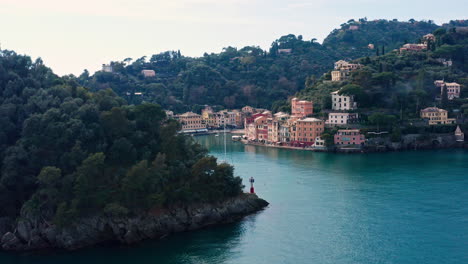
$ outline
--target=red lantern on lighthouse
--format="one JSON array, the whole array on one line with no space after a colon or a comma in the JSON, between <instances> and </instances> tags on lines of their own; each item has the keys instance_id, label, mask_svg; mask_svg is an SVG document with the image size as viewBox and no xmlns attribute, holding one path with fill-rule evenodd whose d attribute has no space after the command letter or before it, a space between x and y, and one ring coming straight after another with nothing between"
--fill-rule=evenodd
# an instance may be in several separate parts
<instances>
[{"instance_id":1,"label":"red lantern on lighthouse","mask_svg":"<svg viewBox=\"0 0 468 264\"><path fill-rule=\"evenodd\" d=\"M255 181L253 177L251 177L249 181L251 185L250 189L250 193L253 193L251 194L255 193L253 184L254 184Z\"/></svg>"}]
</instances>

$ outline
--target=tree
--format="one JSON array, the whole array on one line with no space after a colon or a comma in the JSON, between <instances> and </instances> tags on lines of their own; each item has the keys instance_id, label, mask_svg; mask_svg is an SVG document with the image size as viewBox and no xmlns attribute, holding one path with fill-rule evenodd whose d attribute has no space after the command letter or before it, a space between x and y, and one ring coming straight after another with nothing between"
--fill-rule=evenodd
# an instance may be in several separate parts
<instances>
[{"instance_id":1,"label":"tree","mask_svg":"<svg viewBox=\"0 0 468 264\"><path fill-rule=\"evenodd\" d=\"M446 108L448 105L448 94L446 85L444 84L442 88L441 99L441 104L442 108Z\"/></svg>"},{"instance_id":2,"label":"tree","mask_svg":"<svg viewBox=\"0 0 468 264\"><path fill-rule=\"evenodd\" d=\"M397 120L395 116L391 115L387 115L380 113L375 113L371 115L368 118L369 123L373 125L376 125L379 132L381 127L385 127L387 129L393 125L396 121Z\"/></svg>"}]
</instances>

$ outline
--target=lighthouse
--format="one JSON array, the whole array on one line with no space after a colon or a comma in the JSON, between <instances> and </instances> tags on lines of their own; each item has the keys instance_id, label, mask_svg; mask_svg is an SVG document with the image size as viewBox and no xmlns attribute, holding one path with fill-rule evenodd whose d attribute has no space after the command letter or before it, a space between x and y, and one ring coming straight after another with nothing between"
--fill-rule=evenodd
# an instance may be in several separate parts
<instances>
[{"instance_id":1,"label":"lighthouse","mask_svg":"<svg viewBox=\"0 0 468 264\"><path fill-rule=\"evenodd\" d=\"M250 189L250 193L253 193L251 194L255 193L254 189L254 185L253 185L255 181L253 177L252 176L249 180L249 181L251 185Z\"/></svg>"}]
</instances>

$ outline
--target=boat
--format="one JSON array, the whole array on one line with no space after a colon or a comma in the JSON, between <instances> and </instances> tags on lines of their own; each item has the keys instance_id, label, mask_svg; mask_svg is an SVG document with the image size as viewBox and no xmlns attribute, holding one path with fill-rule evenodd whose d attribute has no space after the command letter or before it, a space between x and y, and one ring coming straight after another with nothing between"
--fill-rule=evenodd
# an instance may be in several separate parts
<instances>
[{"instance_id":1,"label":"boat","mask_svg":"<svg viewBox=\"0 0 468 264\"><path fill-rule=\"evenodd\" d=\"M239 141L243 138L241 136L235 135L233 137L232 135L232 140L235 141Z\"/></svg>"}]
</instances>

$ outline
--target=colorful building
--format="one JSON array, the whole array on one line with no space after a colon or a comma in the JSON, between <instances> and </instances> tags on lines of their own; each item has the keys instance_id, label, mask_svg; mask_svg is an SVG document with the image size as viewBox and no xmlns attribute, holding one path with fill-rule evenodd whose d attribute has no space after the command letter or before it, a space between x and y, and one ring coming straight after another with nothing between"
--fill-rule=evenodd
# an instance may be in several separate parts
<instances>
[{"instance_id":1,"label":"colorful building","mask_svg":"<svg viewBox=\"0 0 468 264\"><path fill-rule=\"evenodd\" d=\"M422 109L420 112L421 118L427 120L429 125L436 125L455 124L456 122L457 121L453 118L448 118L448 114L447 110L436 108L438 107L427 107L429 108Z\"/></svg>"},{"instance_id":2,"label":"colorful building","mask_svg":"<svg viewBox=\"0 0 468 264\"><path fill-rule=\"evenodd\" d=\"M409 43L411 44L404 44L400 49L400 53L407 51L421 51L427 49L427 45L425 44L415 44Z\"/></svg>"},{"instance_id":3,"label":"colorful building","mask_svg":"<svg viewBox=\"0 0 468 264\"><path fill-rule=\"evenodd\" d=\"M245 119L244 125L245 135L249 141L250 140L254 141L257 140L265 140L265 142L268 138L268 132L267 121L266 123L267 118L271 117L271 112L269 116L269 112L265 112L263 113L259 113L248 116Z\"/></svg>"},{"instance_id":4,"label":"colorful building","mask_svg":"<svg viewBox=\"0 0 468 264\"><path fill-rule=\"evenodd\" d=\"M309 117L309 118L300 119L295 121L292 127L291 133L291 138L294 144L306 145L309 146L314 143L316 137L320 136L324 131L325 127L325 123L323 120Z\"/></svg>"},{"instance_id":5,"label":"colorful building","mask_svg":"<svg viewBox=\"0 0 468 264\"><path fill-rule=\"evenodd\" d=\"M202 130L206 129L206 125L201 116L195 113L191 112L188 112L177 116L179 117L178 118L178 119L182 126L181 132L200 132L196 130Z\"/></svg>"},{"instance_id":6,"label":"colorful building","mask_svg":"<svg viewBox=\"0 0 468 264\"><path fill-rule=\"evenodd\" d=\"M292 115L301 117L305 117L309 116L313 114L313 102L304 100L300 100L297 98L293 98L291 101L291 111Z\"/></svg>"},{"instance_id":7,"label":"colorful building","mask_svg":"<svg viewBox=\"0 0 468 264\"><path fill-rule=\"evenodd\" d=\"M364 66L360 64L355 64L342 60L338 60L340 61L335 62L334 67L335 70L331 72L332 81L334 82L347 80L351 72L362 68Z\"/></svg>"},{"instance_id":8,"label":"colorful building","mask_svg":"<svg viewBox=\"0 0 468 264\"><path fill-rule=\"evenodd\" d=\"M363 134L362 135L358 129L352 129L348 130L342 129L343 130L338 130L336 134L334 136L334 143L339 146L342 145L357 145L362 146L365 142L365 137Z\"/></svg>"}]
</instances>

